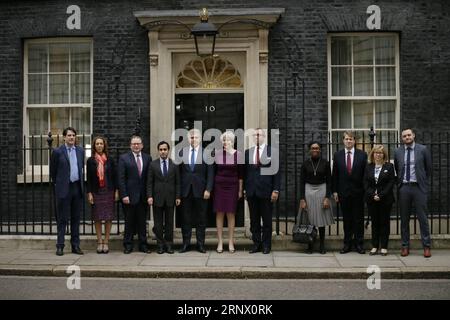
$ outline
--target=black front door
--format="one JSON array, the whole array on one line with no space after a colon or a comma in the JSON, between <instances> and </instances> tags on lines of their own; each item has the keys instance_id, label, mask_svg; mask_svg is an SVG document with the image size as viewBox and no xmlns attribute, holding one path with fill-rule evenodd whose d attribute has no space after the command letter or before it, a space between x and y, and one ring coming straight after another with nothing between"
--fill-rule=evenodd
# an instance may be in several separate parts
<instances>
[{"instance_id":1,"label":"black front door","mask_svg":"<svg viewBox=\"0 0 450 320\"><path fill-rule=\"evenodd\" d=\"M219 94L177 94L175 97L175 124L176 128L192 129L194 125L194 121L202 121L202 129L204 131L210 128L215 128L223 132L227 129L244 129L244 95L241 93L223 93ZM236 227L244 227L244 200L238 202L238 207L236 215ZM215 214L212 207L212 201L209 201L207 227L215 227ZM176 217L176 227L181 227L181 216L179 210L177 210ZM205 147L208 142L204 142L202 147Z\"/></svg>"}]
</instances>

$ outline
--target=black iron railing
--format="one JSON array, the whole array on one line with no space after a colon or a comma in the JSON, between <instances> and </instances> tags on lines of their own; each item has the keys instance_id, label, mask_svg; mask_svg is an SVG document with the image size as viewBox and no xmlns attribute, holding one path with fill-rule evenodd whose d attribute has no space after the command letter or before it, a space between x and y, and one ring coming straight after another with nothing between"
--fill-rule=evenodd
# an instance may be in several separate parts
<instances>
[{"instance_id":1,"label":"black iron railing","mask_svg":"<svg viewBox=\"0 0 450 320\"><path fill-rule=\"evenodd\" d=\"M0 234L9 234L52 235L56 234L55 208L54 192L49 175L49 158L52 150L63 142L62 136L34 136L23 138L16 152L9 152L0 149L2 164L0 168ZM278 233L290 234L299 205L299 173L303 161L308 158L307 146L310 141L315 140L321 143L324 158L331 159L334 152L342 147L342 132L319 134L300 134L292 137L295 143L287 144L283 141L279 147L281 152L280 167L282 179L279 202L274 208L274 230ZM450 137L448 133L417 133L416 142L425 144L431 151L433 163L428 206L430 213L429 218L431 233L436 234L449 234L450 208ZM367 131L361 133L357 140L357 148L369 151L374 143L382 143L387 147L390 159L393 159L393 152L399 145L399 138L397 133L392 134L388 132L384 135L379 132L371 137ZM88 202L84 201L81 217L80 234L85 235L95 235L95 230ZM121 204L116 202L113 234L119 234L124 229L124 217ZM329 235L342 235L342 214L337 206L333 204L334 213L337 223L329 228ZM391 233L400 234L400 218L397 201L392 209ZM78 136L78 143L84 147L87 159L90 154L91 136ZM110 147L110 156L117 161L120 154L128 151L128 147ZM414 208L411 232L415 234L420 233Z\"/></svg>"}]
</instances>

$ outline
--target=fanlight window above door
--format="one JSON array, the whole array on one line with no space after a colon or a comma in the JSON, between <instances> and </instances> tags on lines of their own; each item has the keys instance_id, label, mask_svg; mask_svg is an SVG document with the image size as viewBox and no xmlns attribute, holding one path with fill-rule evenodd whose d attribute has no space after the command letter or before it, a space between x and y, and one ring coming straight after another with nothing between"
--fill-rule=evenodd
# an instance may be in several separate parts
<instances>
[{"instance_id":1,"label":"fanlight window above door","mask_svg":"<svg viewBox=\"0 0 450 320\"><path fill-rule=\"evenodd\" d=\"M241 80L241 76L238 70L229 61L219 58L207 57L205 58L199 58L192 60L185 66L184 70L179 73L177 77L176 88L197 88L201 89L220 88L244 88Z\"/></svg>"}]
</instances>

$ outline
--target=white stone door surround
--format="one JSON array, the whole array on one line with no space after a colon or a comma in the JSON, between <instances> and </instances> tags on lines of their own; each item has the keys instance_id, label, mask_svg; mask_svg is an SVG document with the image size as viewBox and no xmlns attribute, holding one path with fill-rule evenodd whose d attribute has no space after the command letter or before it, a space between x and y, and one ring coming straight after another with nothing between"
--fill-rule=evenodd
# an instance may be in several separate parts
<instances>
[{"instance_id":1,"label":"white stone door surround","mask_svg":"<svg viewBox=\"0 0 450 320\"><path fill-rule=\"evenodd\" d=\"M244 56L243 63L238 64L243 66L244 82L244 130L258 127L267 128L268 124L268 43L269 27L277 21L284 12L283 8L243 8L239 9L209 9L209 21L219 28L225 23L216 40L215 53L222 55L226 58L227 53L232 56L236 54ZM150 150L153 157L157 157L156 150L157 143L162 140L170 141L172 132L175 128L175 115L174 111L175 81L179 70L174 70L174 58L185 53L191 56L195 51L194 39L189 34L189 28L199 21L199 10L152 10L133 13L143 27L148 28L150 79ZM249 217L247 207L245 213L245 233L249 236ZM229 23L235 19L242 21L236 23ZM208 88L198 92L207 93ZM257 23L248 23L243 21L256 21ZM150 226L154 225L151 220Z\"/></svg>"}]
</instances>

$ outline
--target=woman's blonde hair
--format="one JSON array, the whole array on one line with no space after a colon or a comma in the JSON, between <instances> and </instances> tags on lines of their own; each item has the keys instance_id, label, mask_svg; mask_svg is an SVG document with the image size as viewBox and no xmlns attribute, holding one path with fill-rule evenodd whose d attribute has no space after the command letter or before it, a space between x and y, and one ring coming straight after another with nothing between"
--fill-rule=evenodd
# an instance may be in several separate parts
<instances>
[{"instance_id":1,"label":"woman's blonde hair","mask_svg":"<svg viewBox=\"0 0 450 320\"><path fill-rule=\"evenodd\" d=\"M384 162L389 162L389 160L387 152L383 145L379 144L381 145L375 145L370 152L368 157L369 163L375 163L374 157L374 153L377 152L382 152L383 154L383 158Z\"/></svg>"},{"instance_id":2,"label":"woman's blonde hair","mask_svg":"<svg viewBox=\"0 0 450 320\"><path fill-rule=\"evenodd\" d=\"M220 137L220 141L223 142L225 140L227 140L234 144L235 138L235 136L233 132L229 131L225 131Z\"/></svg>"}]
</instances>

